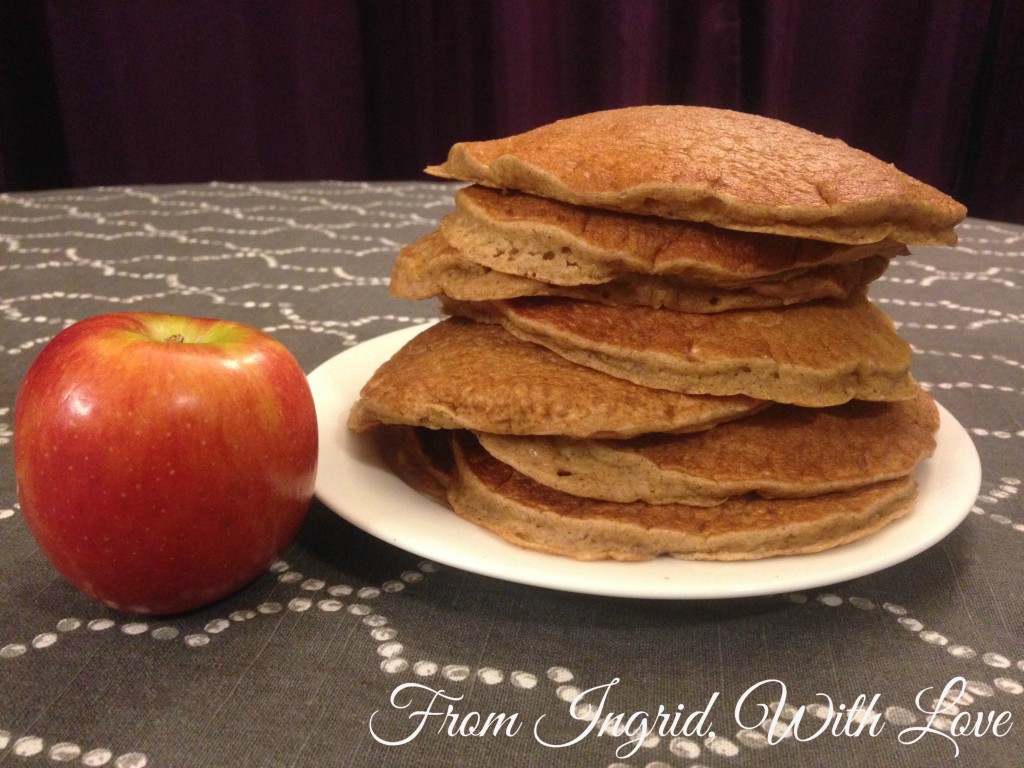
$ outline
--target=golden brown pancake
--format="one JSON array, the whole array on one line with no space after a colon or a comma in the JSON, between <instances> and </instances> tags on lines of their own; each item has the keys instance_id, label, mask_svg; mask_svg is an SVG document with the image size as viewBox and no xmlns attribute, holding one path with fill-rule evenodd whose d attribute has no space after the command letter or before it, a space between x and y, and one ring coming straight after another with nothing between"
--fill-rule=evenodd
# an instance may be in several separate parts
<instances>
[{"instance_id":1,"label":"golden brown pancake","mask_svg":"<svg viewBox=\"0 0 1024 768\"><path fill-rule=\"evenodd\" d=\"M858 261L873 256L893 257L907 253L905 245L890 240L864 245L849 245L723 229L705 224L626 214L574 205L525 194L504 193L478 186L461 189L455 196L457 211L441 220L440 232L464 257L491 269L559 285L582 285L600 283L627 275L671 275L689 283L733 288L768 279L777 280L800 274L812 267Z\"/></svg>"},{"instance_id":2,"label":"golden brown pancake","mask_svg":"<svg viewBox=\"0 0 1024 768\"><path fill-rule=\"evenodd\" d=\"M845 301L805 303L782 308L706 314L670 312L640 307L616 307L557 298L528 298L489 302L442 301L447 311L485 322L496 322L518 338L544 346L571 361L646 387L696 394L745 395L759 399L815 407L835 405L854 399L890 401L913 397L917 389L910 375L911 348L896 332L889 318L860 293Z\"/></svg>"},{"instance_id":3,"label":"golden brown pancake","mask_svg":"<svg viewBox=\"0 0 1024 768\"><path fill-rule=\"evenodd\" d=\"M543 485L572 495L617 502L678 503L713 507L731 497L754 493L764 497L800 498L848 490L910 475L920 461L933 453L940 418L933 400L923 389L913 399L890 403L853 402L830 408L813 409L778 405L748 417L701 432L685 435L651 435L620 441L578 440L562 437L476 435L484 449L498 460Z\"/></svg>"},{"instance_id":4,"label":"golden brown pancake","mask_svg":"<svg viewBox=\"0 0 1024 768\"><path fill-rule=\"evenodd\" d=\"M443 164L427 168L427 173L503 189L513 189L574 204L667 218L706 222L719 227L849 243L868 243L890 238L909 244L955 244L955 226L966 216L965 208L949 197L867 153L778 120L720 109L674 105L632 107L591 113L562 120L507 138L454 144Z\"/></svg>"},{"instance_id":5,"label":"golden brown pancake","mask_svg":"<svg viewBox=\"0 0 1024 768\"><path fill-rule=\"evenodd\" d=\"M729 500L714 508L673 504L617 503L576 497L542 486L493 458L465 433L456 433L454 447L456 472L448 491L448 502L459 516L491 531L515 545L542 552L583 560L647 560L663 555L700 560L743 560L816 552L860 539L910 511L916 496L916 483L910 476L853 490L801 499L742 498Z\"/></svg>"},{"instance_id":6,"label":"golden brown pancake","mask_svg":"<svg viewBox=\"0 0 1024 768\"><path fill-rule=\"evenodd\" d=\"M496 325L488 325L450 318L421 332L379 368L361 390L360 397L349 416L349 427L361 432L381 423L416 425L438 429L469 429L500 434L557 434L581 437L630 437L650 432L675 432L699 430L752 413L766 404L747 397L694 396L643 387L568 361L542 347L519 340Z\"/></svg>"},{"instance_id":7,"label":"golden brown pancake","mask_svg":"<svg viewBox=\"0 0 1024 768\"><path fill-rule=\"evenodd\" d=\"M462 301L480 301L533 296L558 296L621 306L643 306L686 312L705 313L784 306L824 298L845 298L881 275L888 265L888 258L875 256L848 263L820 265L782 279L751 282L742 287L724 288L693 284L672 276L632 274L595 285L556 285L525 277L503 273L464 258L460 252L448 244L440 232L434 231L399 250L391 275L390 291L395 297L418 300L444 295Z\"/></svg>"}]
</instances>

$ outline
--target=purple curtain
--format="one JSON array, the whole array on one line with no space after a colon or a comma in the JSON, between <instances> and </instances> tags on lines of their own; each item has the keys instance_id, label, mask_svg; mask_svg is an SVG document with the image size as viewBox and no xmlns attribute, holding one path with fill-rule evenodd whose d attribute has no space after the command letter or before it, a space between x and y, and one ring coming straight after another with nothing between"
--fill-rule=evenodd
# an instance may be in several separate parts
<instances>
[{"instance_id":1,"label":"purple curtain","mask_svg":"<svg viewBox=\"0 0 1024 768\"><path fill-rule=\"evenodd\" d=\"M226 180L381 179L420 178L423 166L442 160L451 142L510 134L569 114L640 103L693 103L771 115L846 140L955 195L977 216L1024 222L1024 7L1019 0L693 0L226 0L222 2L26 0L0 8L0 189Z\"/></svg>"}]
</instances>

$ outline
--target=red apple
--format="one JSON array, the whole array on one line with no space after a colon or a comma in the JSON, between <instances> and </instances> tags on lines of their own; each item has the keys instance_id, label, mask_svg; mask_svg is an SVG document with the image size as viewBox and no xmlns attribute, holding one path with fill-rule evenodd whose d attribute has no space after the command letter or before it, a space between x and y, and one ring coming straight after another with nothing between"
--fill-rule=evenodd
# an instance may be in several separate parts
<instances>
[{"instance_id":1,"label":"red apple","mask_svg":"<svg viewBox=\"0 0 1024 768\"><path fill-rule=\"evenodd\" d=\"M177 613L211 603L243 587L261 574L294 539L312 498L317 460L317 425L311 392L299 363L283 345L261 331L233 322L149 313L115 313L84 319L58 334L31 365L16 399L14 440L16 478L22 512L42 551L66 579L90 596L117 610L149 614Z\"/></svg>"}]
</instances>

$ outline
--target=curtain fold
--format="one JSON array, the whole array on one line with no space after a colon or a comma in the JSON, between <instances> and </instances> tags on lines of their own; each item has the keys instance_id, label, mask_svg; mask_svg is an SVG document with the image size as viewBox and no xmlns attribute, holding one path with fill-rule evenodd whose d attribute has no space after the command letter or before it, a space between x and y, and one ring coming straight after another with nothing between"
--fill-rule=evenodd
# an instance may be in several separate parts
<instances>
[{"instance_id":1,"label":"curtain fold","mask_svg":"<svg viewBox=\"0 0 1024 768\"><path fill-rule=\"evenodd\" d=\"M422 167L440 161L453 141L497 137L585 111L646 103L688 103L738 109L777 117L861 147L958 197L978 216L1024 221L1022 79L1024 67L1024 6L1014 0L879 0L867 3L826 0L333 0L184 2L26 0L0 9L0 189L203 181L421 178Z\"/></svg>"},{"instance_id":2,"label":"curtain fold","mask_svg":"<svg viewBox=\"0 0 1024 768\"><path fill-rule=\"evenodd\" d=\"M755 66L760 84L750 110L796 123L822 134L841 137L849 143L896 164L910 174L952 192L958 168L961 164L970 126L975 84L985 77L982 66L986 30L991 19L991 3L981 0L962 3L902 3L896 24L893 3L822 3L811 0L774 0L765 6L763 51Z\"/></svg>"}]
</instances>

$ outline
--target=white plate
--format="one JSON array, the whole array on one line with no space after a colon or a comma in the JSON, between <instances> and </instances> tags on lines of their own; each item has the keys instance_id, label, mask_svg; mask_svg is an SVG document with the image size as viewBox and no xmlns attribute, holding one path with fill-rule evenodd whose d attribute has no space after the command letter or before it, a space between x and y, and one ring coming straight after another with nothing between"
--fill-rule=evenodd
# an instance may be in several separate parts
<instances>
[{"instance_id":1,"label":"white plate","mask_svg":"<svg viewBox=\"0 0 1024 768\"><path fill-rule=\"evenodd\" d=\"M325 362L309 375L320 428L319 463L316 486L317 497L342 517L381 540L438 563L508 581L573 592L622 597L672 599L711 599L782 593L832 584L869 574L901 562L925 550L949 534L968 514L980 489L981 470L978 454L965 429L940 405L941 422L935 455L918 467L919 499L913 512L863 540L819 553L741 562L694 562L664 557L644 563L582 562L518 548L455 515L447 508L417 493L396 477L381 461L371 440L346 430L346 417L363 384L379 366L426 326L421 325L389 333L347 350Z\"/></svg>"}]
</instances>

